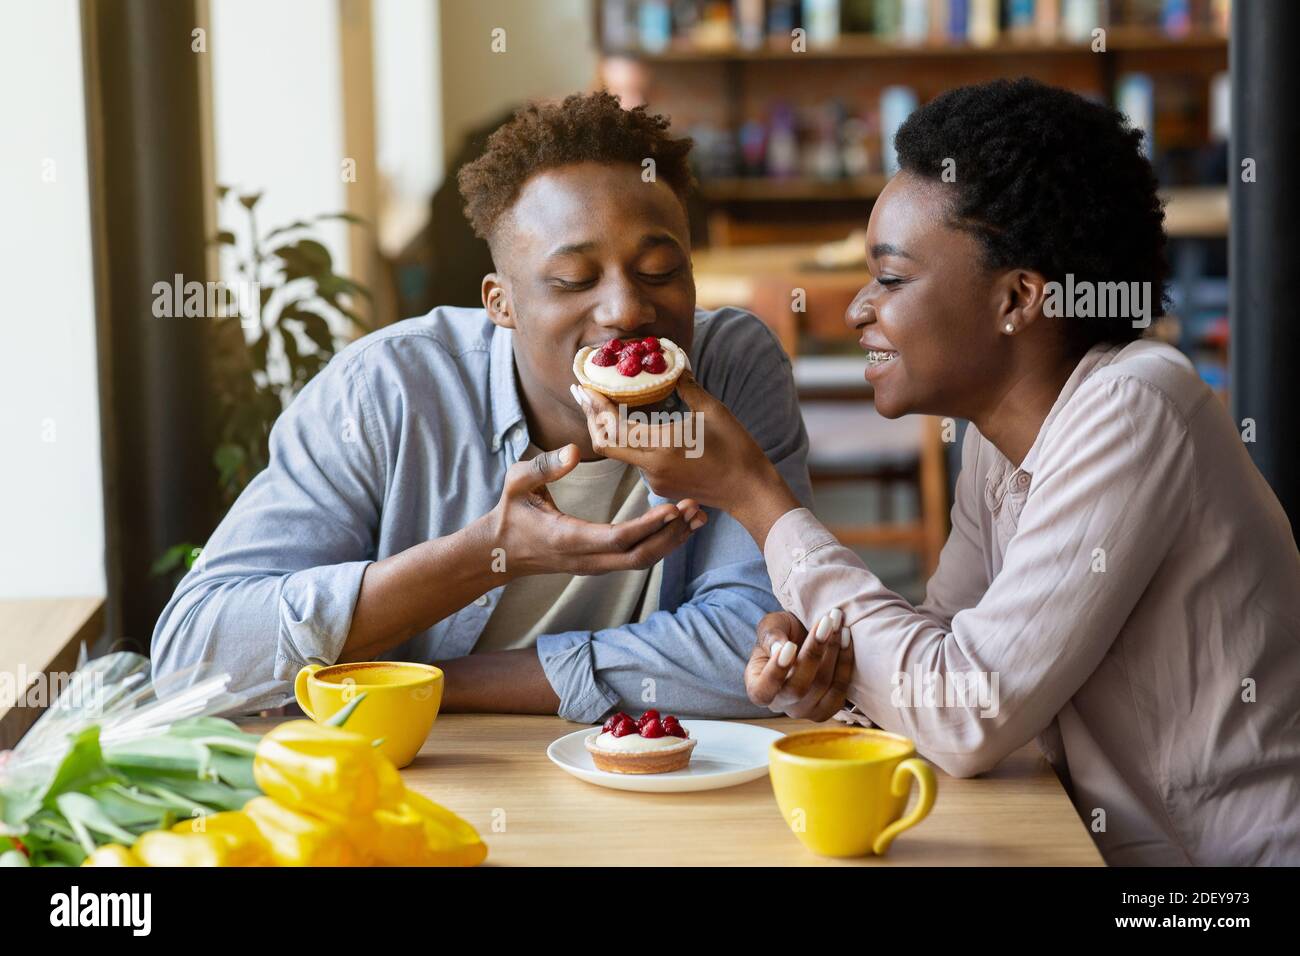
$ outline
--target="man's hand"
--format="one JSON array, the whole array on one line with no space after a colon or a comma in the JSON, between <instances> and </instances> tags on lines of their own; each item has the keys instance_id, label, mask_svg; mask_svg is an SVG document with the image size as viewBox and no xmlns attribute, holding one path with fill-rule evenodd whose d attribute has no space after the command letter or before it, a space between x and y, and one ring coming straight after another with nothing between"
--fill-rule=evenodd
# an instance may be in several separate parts
<instances>
[{"instance_id":1,"label":"man's hand","mask_svg":"<svg viewBox=\"0 0 1300 956\"><path fill-rule=\"evenodd\" d=\"M571 444L512 465L506 475L504 491L496 507L486 517L494 545L504 550L508 578L541 573L588 575L650 567L670 553L706 522L707 516L693 499L656 506L641 516L618 524L599 524L580 520L559 510L545 485L570 473L580 460L576 445Z\"/></svg>"},{"instance_id":2,"label":"man's hand","mask_svg":"<svg viewBox=\"0 0 1300 956\"><path fill-rule=\"evenodd\" d=\"M732 412L697 383L688 369L679 377L675 391L689 405L688 413L700 416L696 457L688 456L675 437L675 424L628 423L625 432L620 433L618 407L605 396L593 390L573 385L570 391L585 413L593 449L600 454L637 466L650 488L663 497L684 499L723 509L741 523L761 548L772 525L784 513L802 506L772 463Z\"/></svg>"},{"instance_id":3,"label":"man's hand","mask_svg":"<svg viewBox=\"0 0 1300 956\"><path fill-rule=\"evenodd\" d=\"M760 620L756 630L757 640L744 674L746 689L751 701L788 716L816 721L826 721L844 706L848 686L852 676L854 656L852 642L839 609L835 609L817 621L811 636L796 617L785 611L770 613Z\"/></svg>"}]
</instances>

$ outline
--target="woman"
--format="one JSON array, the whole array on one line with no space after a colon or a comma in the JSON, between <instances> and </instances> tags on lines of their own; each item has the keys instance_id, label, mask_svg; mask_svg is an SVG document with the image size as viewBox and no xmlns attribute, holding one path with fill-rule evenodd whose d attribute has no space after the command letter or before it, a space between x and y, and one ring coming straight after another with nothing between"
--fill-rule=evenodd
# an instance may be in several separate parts
<instances>
[{"instance_id":1,"label":"woman","mask_svg":"<svg viewBox=\"0 0 1300 956\"><path fill-rule=\"evenodd\" d=\"M860 335L878 411L889 418L918 413L969 419L950 535L923 604L915 607L889 589L797 502L728 412L687 378L678 391L704 418L704 455L693 459L632 434L616 448L604 429L615 409L592 391L579 392L598 451L637 464L655 492L726 510L744 524L763 551L783 612L763 619L745 680L752 699L788 713L825 720L845 696L871 722L914 739L920 751L954 776L978 775L1035 737L1053 763L1108 861L1114 864L1300 864L1300 561L1285 513L1250 461L1227 413L1176 349L1139 337L1165 296L1163 215L1140 137L1117 112L1070 93L1022 79L953 90L914 113L896 137L901 172L885 187L869 219L866 250L874 278L850 306L845 321ZM851 636L846 648L832 638L843 626ZM1122 287L1129 308L1113 309Z\"/></svg>"}]
</instances>

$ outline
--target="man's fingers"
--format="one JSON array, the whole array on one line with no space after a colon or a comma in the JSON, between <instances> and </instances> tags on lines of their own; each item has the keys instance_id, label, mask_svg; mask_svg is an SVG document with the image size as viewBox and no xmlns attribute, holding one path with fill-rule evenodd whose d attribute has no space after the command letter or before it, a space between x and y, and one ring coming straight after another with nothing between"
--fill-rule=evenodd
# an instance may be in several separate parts
<instances>
[{"instance_id":1,"label":"man's fingers","mask_svg":"<svg viewBox=\"0 0 1300 956\"><path fill-rule=\"evenodd\" d=\"M794 648L793 644L783 640L776 632L769 632L765 634L761 633L751 657L745 676L746 691L751 701L760 706L769 706L783 687L786 673L785 668L779 664L777 655L768 653L768 648L775 645L779 651L782 647Z\"/></svg>"},{"instance_id":2,"label":"man's fingers","mask_svg":"<svg viewBox=\"0 0 1300 956\"><path fill-rule=\"evenodd\" d=\"M569 444L557 449L541 453L528 461L517 462L508 469L504 488L508 493L518 495L534 491L572 471L579 461L579 455L576 445Z\"/></svg>"},{"instance_id":3,"label":"man's fingers","mask_svg":"<svg viewBox=\"0 0 1300 956\"><path fill-rule=\"evenodd\" d=\"M675 505L666 504L658 506L635 518L615 524L592 523L558 511L554 518L554 523L548 542L558 552L573 555L593 555L627 552L675 520L680 523L681 516Z\"/></svg>"},{"instance_id":4,"label":"man's fingers","mask_svg":"<svg viewBox=\"0 0 1300 956\"><path fill-rule=\"evenodd\" d=\"M579 461L579 453L576 445L571 443L561 448L539 454L531 460L532 476L537 483L534 487L555 481L572 471Z\"/></svg>"},{"instance_id":5,"label":"man's fingers","mask_svg":"<svg viewBox=\"0 0 1300 956\"><path fill-rule=\"evenodd\" d=\"M643 568L652 566L686 541L694 529L684 518L669 523L660 531L641 542L626 555L617 556L617 560L628 568Z\"/></svg>"},{"instance_id":6,"label":"man's fingers","mask_svg":"<svg viewBox=\"0 0 1300 956\"><path fill-rule=\"evenodd\" d=\"M593 553L582 556L579 562L580 570L574 573L595 574L650 567L686 541L692 531L690 525L680 516L671 521L627 551L606 551Z\"/></svg>"},{"instance_id":7,"label":"man's fingers","mask_svg":"<svg viewBox=\"0 0 1300 956\"><path fill-rule=\"evenodd\" d=\"M756 633L760 642L767 638L775 641L780 640L792 641L797 645L801 643L806 634L801 623L793 615L786 611L769 612L761 619L756 628Z\"/></svg>"}]
</instances>

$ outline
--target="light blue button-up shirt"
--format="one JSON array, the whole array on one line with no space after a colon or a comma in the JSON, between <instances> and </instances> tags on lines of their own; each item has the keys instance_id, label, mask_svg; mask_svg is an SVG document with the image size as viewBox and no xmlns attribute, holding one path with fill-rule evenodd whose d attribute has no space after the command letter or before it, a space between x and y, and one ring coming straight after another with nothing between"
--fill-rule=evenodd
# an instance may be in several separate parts
<instances>
[{"instance_id":1,"label":"light blue button-up shirt","mask_svg":"<svg viewBox=\"0 0 1300 956\"><path fill-rule=\"evenodd\" d=\"M516 382L511 332L492 325L484 310L442 307L368 335L344 349L308 384L278 419L270 436L270 466L251 482L210 538L197 564L183 578L156 625L151 643L155 680L207 658L231 676L231 690L250 693L249 708L279 706L292 698L292 678L304 664L337 661L348 633L366 565L458 530L492 509L500 498L506 473L530 443ZM664 560L658 610L643 621L595 631L572 631L539 636L536 652L567 719L592 723L614 708L643 710L649 700L671 713L736 717L768 714L748 701L741 679L760 617L781 607L772 594L764 559L745 529L724 513L709 509L709 522ZM696 313L691 365L700 384L727 405L749 430L802 501L808 503L807 444L788 359L771 331L748 312L725 309ZM502 594L504 584L383 655L384 659L431 662L469 655Z\"/></svg>"}]
</instances>

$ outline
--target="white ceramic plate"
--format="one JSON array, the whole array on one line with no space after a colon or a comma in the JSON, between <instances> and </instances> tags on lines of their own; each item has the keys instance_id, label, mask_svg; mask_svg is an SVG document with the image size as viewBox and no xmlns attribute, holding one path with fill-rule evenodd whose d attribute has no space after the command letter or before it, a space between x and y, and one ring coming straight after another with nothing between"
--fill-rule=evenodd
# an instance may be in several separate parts
<instances>
[{"instance_id":1,"label":"white ceramic plate","mask_svg":"<svg viewBox=\"0 0 1300 956\"><path fill-rule=\"evenodd\" d=\"M584 738L601 730L596 726L588 727L555 740L548 748L547 756L564 771L587 782L615 789L645 792L679 792L718 789L738 785L766 775L768 770L768 751L772 741L784 735L778 731L751 724L724 721L687 719L681 721L683 728L698 741L687 768L662 774L618 774L597 769L585 747Z\"/></svg>"}]
</instances>

